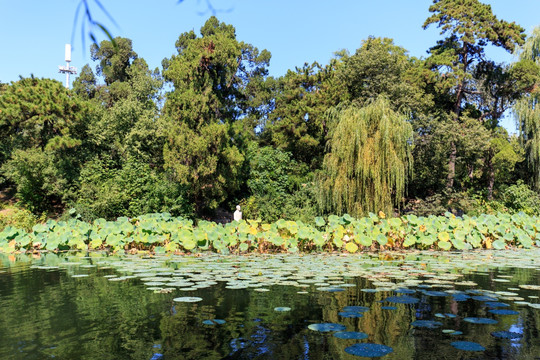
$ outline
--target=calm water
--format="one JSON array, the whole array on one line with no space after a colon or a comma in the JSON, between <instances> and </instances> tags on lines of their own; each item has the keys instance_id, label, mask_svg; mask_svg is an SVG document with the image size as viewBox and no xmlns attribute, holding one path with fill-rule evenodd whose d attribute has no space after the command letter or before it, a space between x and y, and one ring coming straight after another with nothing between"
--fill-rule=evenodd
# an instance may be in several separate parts
<instances>
[{"instance_id":1,"label":"calm water","mask_svg":"<svg viewBox=\"0 0 540 360\"><path fill-rule=\"evenodd\" d=\"M341 256L191 257L112 257L105 254L21 255L14 256L0 255L0 359L354 359L364 358L345 353L345 348L358 343L374 343L389 346L394 351L381 359L540 359L540 310L536 304L540 303L540 251L482 252L468 254L410 254ZM347 330L367 333L367 340L338 339L333 332L312 331L307 326L319 323L343 324ZM458 350L450 344L456 341L470 341L480 344L485 351ZM357 317L346 317L345 306L366 306ZM494 319L496 324L480 324L464 321L471 317ZM411 325L416 320L438 321L428 328ZM405 304L392 301L392 296L413 298L414 304ZM508 330L514 339L498 338L491 333ZM178 297L199 297L199 302L177 302ZM509 315L493 313L494 309L514 310L517 314ZM225 320L222 324L205 325L203 320ZM276 307L288 307L290 311L275 311Z\"/></svg>"}]
</instances>

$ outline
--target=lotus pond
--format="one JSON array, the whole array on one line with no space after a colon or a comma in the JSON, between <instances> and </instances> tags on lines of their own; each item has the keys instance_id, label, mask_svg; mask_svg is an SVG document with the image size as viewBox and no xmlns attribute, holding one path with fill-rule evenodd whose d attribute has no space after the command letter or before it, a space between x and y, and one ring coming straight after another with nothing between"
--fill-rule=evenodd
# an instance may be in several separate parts
<instances>
[{"instance_id":1,"label":"lotus pond","mask_svg":"<svg viewBox=\"0 0 540 360\"><path fill-rule=\"evenodd\" d=\"M366 358L403 359L540 359L540 248L516 250L453 252L383 252L377 253L297 255L289 254L238 256L207 254L197 256L157 255L113 255L103 252L68 253L0 254L0 359L7 359L322 359L357 359Z\"/></svg>"}]
</instances>

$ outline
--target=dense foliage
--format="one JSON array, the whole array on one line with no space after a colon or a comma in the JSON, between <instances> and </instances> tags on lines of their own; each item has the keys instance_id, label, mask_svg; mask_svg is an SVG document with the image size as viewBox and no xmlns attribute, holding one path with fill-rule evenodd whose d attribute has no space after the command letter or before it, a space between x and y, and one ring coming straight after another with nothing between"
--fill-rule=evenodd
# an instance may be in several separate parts
<instances>
[{"instance_id":1,"label":"dense foliage","mask_svg":"<svg viewBox=\"0 0 540 360\"><path fill-rule=\"evenodd\" d=\"M175 53L162 61L163 69L150 70L129 39L119 37L91 45L91 55L97 66L84 66L70 91L53 79L22 78L10 84L0 84L0 192L14 193L19 204L37 216L69 217L69 212L86 221L124 217L135 218L144 213L166 212L183 218L231 220L233 207L241 203L245 217L267 223L296 219L314 227L314 217L348 213L359 217L382 210L390 216L414 213L418 215L501 213L539 215L540 119L537 107L540 81L540 33L537 29L527 39L521 26L496 18L490 7L477 0L434 0L423 27L439 26L443 38L431 47L426 58L414 58L388 38L359 39L360 47L352 54L342 50L326 65L315 63L296 67L277 79L268 75L271 53L237 39L235 28L211 16L200 30L179 34ZM514 64L495 63L485 55L488 45L521 54ZM520 135L510 135L499 123L512 107L519 121Z\"/></svg>"},{"instance_id":2,"label":"dense foliage","mask_svg":"<svg viewBox=\"0 0 540 360\"><path fill-rule=\"evenodd\" d=\"M252 252L283 252L340 251L354 253L360 250L417 248L422 249L459 250L485 248L502 249L512 247L528 248L540 245L540 218L520 213L512 215L506 214L456 217L448 212L445 216L419 217L413 214L388 219L382 211L377 215L370 213L368 218L354 218L347 214L340 216L332 215L326 220L321 217L315 218L313 225L298 221L288 221L281 219L273 223L262 223L252 220L234 221L223 225L201 220L196 227L191 220L180 217L173 217L169 213L149 214L134 218L122 217L113 222L101 218L89 223L80 221L74 218L64 221L50 220L42 224L37 224L29 232L8 225L0 234L0 252L34 251L43 250L53 251L75 249L79 250L142 251L150 250L156 253L169 252L191 252L212 251L224 254Z\"/></svg>"}]
</instances>

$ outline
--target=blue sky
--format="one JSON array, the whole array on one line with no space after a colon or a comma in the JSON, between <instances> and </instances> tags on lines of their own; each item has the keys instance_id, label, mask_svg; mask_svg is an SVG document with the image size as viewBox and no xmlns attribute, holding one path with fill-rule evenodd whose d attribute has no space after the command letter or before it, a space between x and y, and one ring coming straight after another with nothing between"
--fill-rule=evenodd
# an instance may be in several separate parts
<instances>
[{"instance_id":1,"label":"blue sky","mask_svg":"<svg viewBox=\"0 0 540 360\"><path fill-rule=\"evenodd\" d=\"M265 48L271 52L270 75L281 76L289 69L316 61L326 65L335 51L343 49L354 52L368 36L390 37L413 56L424 57L427 49L441 37L436 26L424 31L421 26L429 14L430 0L209 0L218 11L216 15L222 21L235 26L238 39L252 44L260 49ZM64 64L64 45L73 39L72 65L80 69L86 63L92 64L89 51L90 41L86 36L86 50L82 45L80 24L73 30L74 14L80 0L0 0L0 82L17 81L20 75L53 78L63 82L64 76L58 73L58 65ZM193 29L197 33L211 13L207 12L206 0L185 0L179 4L174 0L100 0L119 26L112 25L97 7L93 6L93 16L105 24L114 35L132 39L135 51L148 62L151 68L161 67L161 60L175 53L174 43L180 34ZM540 0L484 0L498 17L507 21L515 21L528 31L540 24ZM512 62L513 56L501 50L490 49L487 54L493 59L500 62ZM99 30L94 29L99 39L104 39Z\"/></svg>"}]
</instances>

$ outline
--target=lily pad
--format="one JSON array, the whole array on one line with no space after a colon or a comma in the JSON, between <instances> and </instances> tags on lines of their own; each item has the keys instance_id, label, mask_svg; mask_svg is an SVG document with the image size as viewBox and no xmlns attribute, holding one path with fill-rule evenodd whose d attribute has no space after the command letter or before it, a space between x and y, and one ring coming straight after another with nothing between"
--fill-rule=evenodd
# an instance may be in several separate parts
<instances>
[{"instance_id":1,"label":"lily pad","mask_svg":"<svg viewBox=\"0 0 540 360\"><path fill-rule=\"evenodd\" d=\"M397 308L398 307L390 306L382 306L381 309L386 310L396 310Z\"/></svg>"},{"instance_id":2,"label":"lily pad","mask_svg":"<svg viewBox=\"0 0 540 360\"><path fill-rule=\"evenodd\" d=\"M339 312L338 315L342 317L349 318L356 318L363 317L363 314L358 312Z\"/></svg>"},{"instance_id":3,"label":"lily pad","mask_svg":"<svg viewBox=\"0 0 540 360\"><path fill-rule=\"evenodd\" d=\"M463 320L470 323L479 324L496 324L499 322L496 320L488 318L474 317L466 317L468 318L464 318Z\"/></svg>"},{"instance_id":4,"label":"lily pad","mask_svg":"<svg viewBox=\"0 0 540 360\"><path fill-rule=\"evenodd\" d=\"M289 307L276 307L275 306L274 311L279 312L287 312L291 310L291 308Z\"/></svg>"},{"instance_id":5,"label":"lily pad","mask_svg":"<svg viewBox=\"0 0 540 360\"><path fill-rule=\"evenodd\" d=\"M361 306L345 306L342 310L342 311L347 312L364 312L369 310L370 309L369 307Z\"/></svg>"},{"instance_id":6,"label":"lily pad","mask_svg":"<svg viewBox=\"0 0 540 360\"><path fill-rule=\"evenodd\" d=\"M375 357L380 357L388 354L393 352L393 348L383 345L379 344L367 343L360 343L349 347L345 348L345 352L352 355L372 358Z\"/></svg>"},{"instance_id":7,"label":"lily pad","mask_svg":"<svg viewBox=\"0 0 540 360\"><path fill-rule=\"evenodd\" d=\"M483 302L494 302L498 300L498 299L493 297L487 296L473 296L472 298L475 300Z\"/></svg>"},{"instance_id":8,"label":"lily pad","mask_svg":"<svg viewBox=\"0 0 540 360\"><path fill-rule=\"evenodd\" d=\"M405 295L403 296L392 296L385 299L384 301L394 303L410 304L414 304L419 302L419 299L417 298Z\"/></svg>"},{"instance_id":9,"label":"lily pad","mask_svg":"<svg viewBox=\"0 0 540 360\"><path fill-rule=\"evenodd\" d=\"M204 320L202 323L206 325L220 325L226 323L226 321L221 319L212 319L208 320Z\"/></svg>"},{"instance_id":10,"label":"lily pad","mask_svg":"<svg viewBox=\"0 0 540 360\"><path fill-rule=\"evenodd\" d=\"M333 334L335 337L343 339L351 339L360 340L365 339L369 337L368 334L361 332L345 331L341 331Z\"/></svg>"},{"instance_id":11,"label":"lily pad","mask_svg":"<svg viewBox=\"0 0 540 360\"><path fill-rule=\"evenodd\" d=\"M315 324L310 324L308 327L310 330L322 332L342 331L346 329L345 325L333 323L317 323Z\"/></svg>"},{"instance_id":12,"label":"lily pad","mask_svg":"<svg viewBox=\"0 0 540 360\"><path fill-rule=\"evenodd\" d=\"M518 311L506 309L490 309L492 310L488 310L488 312L498 315L518 315L519 313Z\"/></svg>"},{"instance_id":13,"label":"lily pad","mask_svg":"<svg viewBox=\"0 0 540 360\"><path fill-rule=\"evenodd\" d=\"M179 298L174 298L173 301L178 302L198 302L203 300L202 298L198 297L177 297Z\"/></svg>"},{"instance_id":14,"label":"lily pad","mask_svg":"<svg viewBox=\"0 0 540 360\"><path fill-rule=\"evenodd\" d=\"M485 351L485 348L479 344L474 342L464 341L456 341L451 343L452 346L460 350L469 351Z\"/></svg>"},{"instance_id":15,"label":"lily pad","mask_svg":"<svg viewBox=\"0 0 540 360\"><path fill-rule=\"evenodd\" d=\"M411 323L411 325L415 327L425 328L434 329L439 327L443 325L441 322L430 320L417 320Z\"/></svg>"},{"instance_id":16,"label":"lily pad","mask_svg":"<svg viewBox=\"0 0 540 360\"><path fill-rule=\"evenodd\" d=\"M491 308L508 307L510 307L510 305L505 303L499 302L486 302L485 305Z\"/></svg>"}]
</instances>

